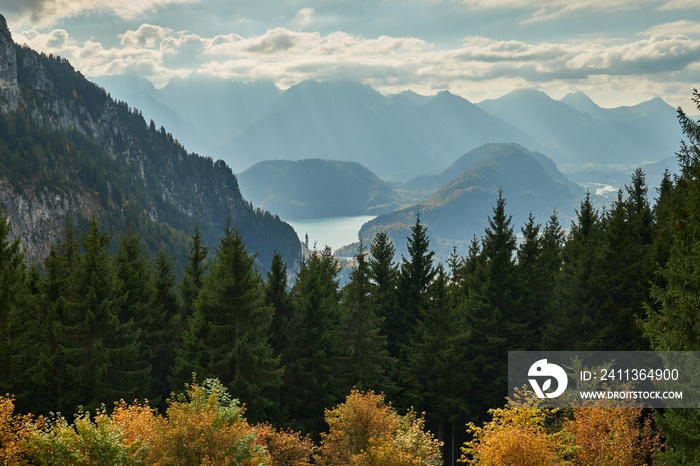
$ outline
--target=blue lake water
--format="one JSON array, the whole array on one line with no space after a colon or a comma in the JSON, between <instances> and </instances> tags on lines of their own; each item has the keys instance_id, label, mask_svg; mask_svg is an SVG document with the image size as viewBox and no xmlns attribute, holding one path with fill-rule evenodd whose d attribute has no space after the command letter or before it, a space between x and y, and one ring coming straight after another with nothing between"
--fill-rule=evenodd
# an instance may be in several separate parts
<instances>
[{"instance_id":1,"label":"blue lake water","mask_svg":"<svg viewBox=\"0 0 700 466\"><path fill-rule=\"evenodd\" d=\"M341 217L333 217L313 219L293 220L284 220L293 227L300 239L303 243L306 233L309 237L309 246L313 249L314 241L319 250L328 245L334 250L351 243L358 241L358 233L362 225L376 216L363 216Z\"/></svg>"}]
</instances>

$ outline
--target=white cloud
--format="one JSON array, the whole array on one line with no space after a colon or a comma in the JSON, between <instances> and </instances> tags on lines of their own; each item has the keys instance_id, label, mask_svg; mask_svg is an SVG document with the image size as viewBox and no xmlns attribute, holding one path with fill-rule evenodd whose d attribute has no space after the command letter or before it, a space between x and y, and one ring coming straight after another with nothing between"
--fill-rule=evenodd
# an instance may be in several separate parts
<instances>
[{"instance_id":1,"label":"white cloud","mask_svg":"<svg viewBox=\"0 0 700 466\"><path fill-rule=\"evenodd\" d=\"M188 3L195 2L199 0L23 0L10 7L10 12L14 20L18 24L30 25L34 28L40 28L49 27L61 19L92 13L102 13L106 12L117 16L123 19L133 19L147 12L152 12L171 4Z\"/></svg>"},{"instance_id":2,"label":"white cloud","mask_svg":"<svg viewBox=\"0 0 700 466\"><path fill-rule=\"evenodd\" d=\"M381 36L376 38L367 38L340 32L325 34L277 28L247 38L235 33L210 37L145 24L121 35L121 45L109 48L93 40L83 42L72 39L65 30L59 29L44 33L33 31L22 32L17 39L38 50L66 57L86 75L135 74L147 77L157 85L164 85L172 76L185 76L194 72L239 80L272 79L281 87L285 88L306 79L350 79L369 83L385 93L410 88L420 93L447 87L473 99L481 93L511 90L515 87L540 87L556 85L560 88L587 87L592 81L612 89L618 82L632 83L649 88L668 88L668 84L700 62L700 41L681 35L657 34L635 41L608 43L585 41L527 43L523 41L503 41L480 36L466 37L454 47L441 47L418 38Z\"/></svg>"},{"instance_id":3,"label":"white cloud","mask_svg":"<svg viewBox=\"0 0 700 466\"><path fill-rule=\"evenodd\" d=\"M309 25L314 21L314 16L315 12L314 8L303 8L297 12L295 20L298 28L302 30Z\"/></svg>"},{"instance_id":4,"label":"white cloud","mask_svg":"<svg viewBox=\"0 0 700 466\"><path fill-rule=\"evenodd\" d=\"M687 20L681 20L672 22L656 25L639 34L642 35L671 34L677 34L689 36L696 35L700 35L700 22L696 22Z\"/></svg>"}]
</instances>

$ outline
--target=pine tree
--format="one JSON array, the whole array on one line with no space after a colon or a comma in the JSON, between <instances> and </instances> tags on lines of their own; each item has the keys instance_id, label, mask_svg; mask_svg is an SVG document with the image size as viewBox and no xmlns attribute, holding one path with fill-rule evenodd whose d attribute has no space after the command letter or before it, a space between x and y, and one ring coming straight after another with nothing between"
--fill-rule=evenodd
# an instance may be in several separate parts
<instances>
[{"instance_id":1,"label":"pine tree","mask_svg":"<svg viewBox=\"0 0 700 466\"><path fill-rule=\"evenodd\" d=\"M343 288L341 306L341 326L343 330L345 354L341 361L344 367L343 376L346 392L354 388L361 390L371 390L382 392L392 391L392 387L387 375L391 362L387 349L386 336L381 334L381 326L383 319L377 315L378 307L373 297L375 285L370 282L370 271L365 249L361 240L354 260L356 264L350 276L350 282Z\"/></svg>"},{"instance_id":2,"label":"pine tree","mask_svg":"<svg viewBox=\"0 0 700 466\"><path fill-rule=\"evenodd\" d=\"M407 238L408 242L407 246L409 257L402 257L398 280L398 313L393 320L387 323L388 335L389 339L397 343L400 347L408 343L408 337L412 331L419 317L421 310L427 303L427 290L436 273L433 264L434 252L430 250L427 228L421 224L419 211L416 215L416 221L411 231L411 236ZM398 355L401 360L405 359L400 350Z\"/></svg>"},{"instance_id":3,"label":"pine tree","mask_svg":"<svg viewBox=\"0 0 700 466\"><path fill-rule=\"evenodd\" d=\"M526 324L526 329L518 345L525 350L534 350L539 343L540 337L539 333L543 322L543 315L547 300L546 289L551 288L551 278L543 264L544 248L540 233L541 225L535 223L534 216L530 213L527 224L522 229L523 240L517 251L517 262L516 267L518 292L521 296L519 313Z\"/></svg>"},{"instance_id":4,"label":"pine tree","mask_svg":"<svg viewBox=\"0 0 700 466\"><path fill-rule=\"evenodd\" d=\"M87 232L82 238L81 245L85 252L77 258L66 303L66 310L61 328L61 347L66 359L70 388L63 393L64 407L81 405L91 409L99 407L101 403L108 403L122 399L134 399L145 395L149 382L149 367L143 365L139 357L139 331L133 328L132 321L122 323L119 319L119 313L126 298L109 252L110 240L107 234L99 231L97 222L93 219Z\"/></svg>"},{"instance_id":5,"label":"pine tree","mask_svg":"<svg viewBox=\"0 0 700 466\"><path fill-rule=\"evenodd\" d=\"M183 326L182 304L175 288L175 268L172 260L165 251L160 251L155 263L155 280L154 284L155 292L153 307L155 311L153 324L146 340L150 347L152 356L151 360L152 392L156 397L172 392L168 382L168 375L175 358L175 352ZM161 398L161 405L165 399ZM171 387L179 389L183 387Z\"/></svg>"},{"instance_id":6,"label":"pine tree","mask_svg":"<svg viewBox=\"0 0 700 466\"><path fill-rule=\"evenodd\" d=\"M500 192L482 242L482 249L478 258L474 260L474 271L467 276L467 289L466 314L471 333L469 345L470 363L475 369L476 382L471 394L475 413L483 413L500 402L507 393L507 351L521 349L527 335L527 323L519 312L519 303L514 256L515 252L515 237L511 223L511 217L505 213L505 200Z\"/></svg>"},{"instance_id":7,"label":"pine tree","mask_svg":"<svg viewBox=\"0 0 700 466\"><path fill-rule=\"evenodd\" d=\"M473 382L474 372L468 361L469 341L470 336L462 306L457 305L463 292L456 285L450 284L442 266L438 265L435 279L428 289L429 303L422 311L417 325L411 339L412 344L409 350L403 378L408 400L415 409L425 412L429 423L435 425L438 438L448 444L445 433L448 424L454 430L456 423L463 426L469 413L469 393ZM454 449L457 445L452 444L450 448Z\"/></svg>"},{"instance_id":8,"label":"pine tree","mask_svg":"<svg viewBox=\"0 0 700 466\"><path fill-rule=\"evenodd\" d=\"M283 366L290 355L286 354L291 350L291 341L293 337L289 333L291 322L293 315L292 303L289 294L287 276L287 268L280 253L275 253L268 273L264 292L266 305L271 306L274 310L274 314L273 321L270 332L270 342L275 354L281 356Z\"/></svg>"},{"instance_id":9,"label":"pine tree","mask_svg":"<svg viewBox=\"0 0 700 466\"><path fill-rule=\"evenodd\" d=\"M217 378L249 407L250 418L263 420L267 411L273 409L282 378L279 358L274 356L269 341L269 331L274 312L272 307L265 305L262 280L255 267L255 256L251 256L246 250L239 232L227 223L216 252L216 258L210 263L208 275L204 278L202 288L195 302L195 312L188 322L182 345L177 352L174 372L182 379L192 372L200 370L197 375L204 378Z\"/></svg>"},{"instance_id":10,"label":"pine tree","mask_svg":"<svg viewBox=\"0 0 700 466\"><path fill-rule=\"evenodd\" d=\"M650 338L652 348L656 351L700 351L700 335L696 330L700 315L700 253L697 246L700 242L700 146L700 122L694 122L679 108L679 120L688 143L684 142L678 155L681 173L672 186L662 184L662 197L658 202L665 209L657 212L657 216L662 224L656 231L670 235L671 250L666 263L656 271L661 278L653 283L651 293L654 307L647 306L647 320L645 324L645 333ZM661 413L657 413L655 420L660 427L670 448L662 458L667 464L700 464L700 415L697 409L668 409ZM700 94L694 90L693 100L700 110Z\"/></svg>"},{"instance_id":11,"label":"pine tree","mask_svg":"<svg viewBox=\"0 0 700 466\"><path fill-rule=\"evenodd\" d=\"M293 304L294 314L289 331L294 337L292 355L285 368L285 381L282 393L283 402L289 409L290 418L294 419L295 427L307 433L318 434L323 428L323 410L338 403L345 394L341 388L339 359L343 345L339 333L339 321L338 263L331 254L330 248L326 247L323 252L314 251L303 261L291 293Z\"/></svg>"},{"instance_id":12,"label":"pine tree","mask_svg":"<svg viewBox=\"0 0 700 466\"><path fill-rule=\"evenodd\" d=\"M183 304L185 317L191 316L194 311L194 303L201 289L203 280L207 270L206 258L207 260L208 249L201 244L201 236L199 230L198 223L195 227L195 232L192 237L193 245L188 256L189 265L184 265L184 277L180 285L180 292Z\"/></svg>"},{"instance_id":13,"label":"pine tree","mask_svg":"<svg viewBox=\"0 0 700 466\"><path fill-rule=\"evenodd\" d=\"M0 390L3 394L11 390L20 382L23 369L13 362L16 351L17 337L16 333L20 326L24 317L19 306L25 294L25 277L26 269L23 262L24 256L21 250L19 237L12 239L11 225L8 219L0 211Z\"/></svg>"},{"instance_id":14,"label":"pine tree","mask_svg":"<svg viewBox=\"0 0 700 466\"><path fill-rule=\"evenodd\" d=\"M390 323L398 320L398 311L397 288L398 272L394 260L395 248L385 232L377 232L370 245L370 256L368 260L370 279L375 286L372 293L372 298L377 308L377 316L382 319L382 329L381 334L387 336L387 348L391 356L396 356L398 352L395 340L396 336L389 327Z\"/></svg>"}]
</instances>

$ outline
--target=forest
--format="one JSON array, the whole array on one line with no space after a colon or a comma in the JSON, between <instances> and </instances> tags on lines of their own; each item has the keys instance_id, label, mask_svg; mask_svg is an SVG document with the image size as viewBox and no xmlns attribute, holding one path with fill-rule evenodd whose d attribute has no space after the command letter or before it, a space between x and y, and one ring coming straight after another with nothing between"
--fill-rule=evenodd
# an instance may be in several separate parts
<instances>
[{"instance_id":1,"label":"forest","mask_svg":"<svg viewBox=\"0 0 700 466\"><path fill-rule=\"evenodd\" d=\"M79 238L68 218L63 241L54 245L42 265L25 266L20 238L12 239L8 219L0 221L0 394L1 459L7 463L136 464L437 464L461 461L485 464L650 464L698 464L700 460L700 416L697 410L601 409L543 410L532 399L506 400L508 350L697 350L700 280L700 126L679 109L679 120L686 138L678 153L682 173L673 177L667 174L650 202L643 171L637 170L610 208L597 210L586 195L568 229L560 224L555 210L543 225L531 216L518 242L504 196L500 195L482 237L473 239L467 256L452 255L445 264L435 261L428 232L418 213L406 246L409 254L394 262L395 247L381 231L367 245L360 243L348 285L339 287L338 264L328 248L308 255L292 279L279 253L273 257L269 272L262 276L236 228L227 223L213 252L203 246L198 228L192 234L182 280L176 280L176 265L165 252L151 258L138 234L129 228L117 235L116 253L111 248L112 239L94 219ZM700 94L694 90L694 101L700 110Z\"/></svg>"}]
</instances>

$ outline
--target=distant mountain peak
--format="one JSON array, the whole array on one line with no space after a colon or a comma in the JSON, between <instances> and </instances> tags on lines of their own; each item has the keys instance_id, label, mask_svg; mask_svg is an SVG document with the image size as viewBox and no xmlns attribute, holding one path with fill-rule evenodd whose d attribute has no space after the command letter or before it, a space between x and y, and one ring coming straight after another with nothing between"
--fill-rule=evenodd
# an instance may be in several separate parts
<instances>
[{"instance_id":1,"label":"distant mountain peak","mask_svg":"<svg viewBox=\"0 0 700 466\"><path fill-rule=\"evenodd\" d=\"M569 93L559 101L566 104L577 110L578 110L584 113L590 113L601 109L590 97L581 91Z\"/></svg>"}]
</instances>

